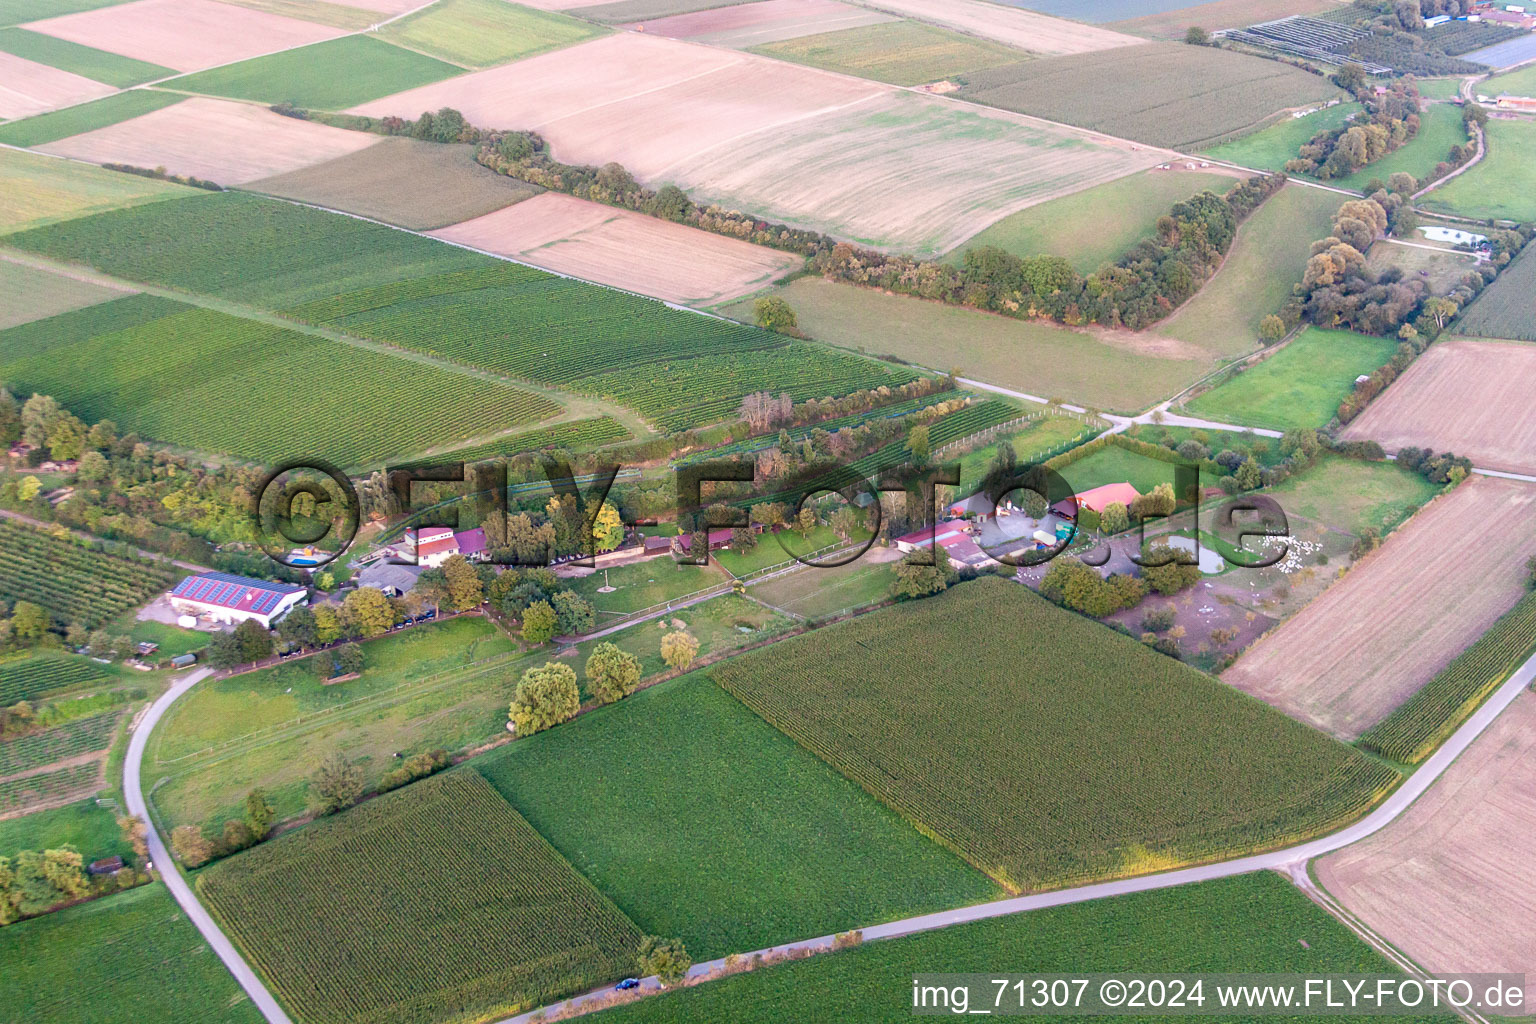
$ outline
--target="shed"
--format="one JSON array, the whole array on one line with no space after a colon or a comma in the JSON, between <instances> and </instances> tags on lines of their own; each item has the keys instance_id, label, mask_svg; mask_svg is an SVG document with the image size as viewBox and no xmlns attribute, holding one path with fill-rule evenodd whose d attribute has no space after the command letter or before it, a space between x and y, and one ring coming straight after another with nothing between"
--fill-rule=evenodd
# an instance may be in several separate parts
<instances>
[{"instance_id":1,"label":"shed","mask_svg":"<svg viewBox=\"0 0 1536 1024\"><path fill-rule=\"evenodd\" d=\"M101 875L112 874L122 869L125 865L121 856L113 856L92 862L87 868L88 875Z\"/></svg>"},{"instance_id":2,"label":"shed","mask_svg":"<svg viewBox=\"0 0 1536 1024\"><path fill-rule=\"evenodd\" d=\"M172 665L177 668L185 668L196 664L197 658L195 653L188 653L175 657L171 661Z\"/></svg>"}]
</instances>

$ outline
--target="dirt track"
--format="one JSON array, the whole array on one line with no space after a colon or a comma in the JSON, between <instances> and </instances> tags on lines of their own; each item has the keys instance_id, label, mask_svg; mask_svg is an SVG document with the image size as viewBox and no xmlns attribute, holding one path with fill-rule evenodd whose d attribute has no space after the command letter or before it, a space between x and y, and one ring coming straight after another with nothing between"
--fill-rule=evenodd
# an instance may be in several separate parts
<instances>
[{"instance_id":1,"label":"dirt track","mask_svg":"<svg viewBox=\"0 0 1536 1024\"><path fill-rule=\"evenodd\" d=\"M1477 476L1433 502L1314 601L1243 655L1221 678L1301 720L1349 741L1376 723L1428 681L1517 602L1524 591L1525 562L1536 550L1536 484Z\"/></svg>"},{"instance_id":2,"label":"dirt track","mask_svg":"<svg viewBox=\"0 0 1536 1024\"><path fill-rule=\"evenodd\" d=\"M1536 694L1523 693L1405 815L1374 836L1316 862L1318 881L1353 913L1431 972L1516 972L1529 974L1525 1006L1530 1007L1536 992L1536 879L1531 870L1531 836L1536 833Z\"/></svg>"}]
</instances>

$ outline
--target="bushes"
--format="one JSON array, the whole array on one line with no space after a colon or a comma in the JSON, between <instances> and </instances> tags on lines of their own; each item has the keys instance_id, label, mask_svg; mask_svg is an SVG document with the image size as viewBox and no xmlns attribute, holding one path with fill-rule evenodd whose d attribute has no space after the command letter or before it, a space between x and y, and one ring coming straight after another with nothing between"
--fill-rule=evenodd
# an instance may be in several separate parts
<instances>
[{"instance_id":1,"label":"bushes","mask_svg":"<svg viewBox=\"0 0 1536 1024\"><path fill-rule=\"evenodd\" d=\"M1039 593L1052 602L1095 618L1103 618L1117 611L1136 606L1146 596L1146 585L1140 580L1129 575L1113 574L1106 578L1077 558L1067 556L1055 558L1040 584Z\"/></svg>"},{"instance_id":2,"label":"bushes","mask_svg":"<svg viewBox=\"0 0 1536 1024\"><path fill-rule=\"evenodd\" d=\"M403 760L401 766L384 774L377 785L380 793L387 792L421 778L427 777L449 765L450 761L448 754L442 748L413 755Z\"/></svg>"}]
</instances>

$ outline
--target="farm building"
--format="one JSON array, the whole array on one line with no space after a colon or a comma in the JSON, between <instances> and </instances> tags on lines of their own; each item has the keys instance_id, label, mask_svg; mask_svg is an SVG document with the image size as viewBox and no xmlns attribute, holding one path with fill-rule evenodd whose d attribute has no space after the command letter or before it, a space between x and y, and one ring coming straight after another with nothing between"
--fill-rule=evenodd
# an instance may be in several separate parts
<instances>
[{"instance_id":1,"label":"farm building","mask_svg":"<svg viewBox=\"0 0 1536 1024\"><path fill-rule=\"evenodd\" d=\"M1134 501L1142 495L1128 482L1103 485L1075 495L1070 499L1065 499L1052 506L1051 511L1062 517L1071 519L1075 517L1073 501L1077 510L1087 508L1099 514L1110 504L1122 504L1129 508Z\"/></svg>"},{"instance_id":2,"label":"farm building","mask_svg":"<svg viewBox=\"0 0 1536 1024\"><path fill-rule=\"evenodd\" d=\"M949 515L953 518L960 518L970 514L979 519L990 518L996 514L997 509L986 493L979 492L963 500L949 506Z\"/></svg>"},{"instance_id":3,"label":"farm building","mask_svg":"<svg viewBox=\"0 0 1536 1024\"><path fill-rule=\"evenodd\" d=\"M1428 240L1471 246L1483 244L1489 239L1484 235L1470 232L1455 228L1440 226L1426 226L1419 228Z\"/></svg>"},{"instance_id":4,"label":"farm building","mask_svg":"<svg viewBox=\"0 0 1536 1024\"><path fill-rule=\"evenodd\" d=\"M1529 113L1536 113L1536 98L1510 95L1499 95L1494 103L1498 109Z\"/></svg>"},{"instance_id":5,"label":"farm building","mask_svg":"<svg viewBox=\"0 0 1536 1024\"><path fill-rule=\"evenodd\" d=\"M950 562L957 567L984 565L992 561L991 557L977 544L964 524L957 521L941 522L934 530L920 529L896 539L896 547L905 553L910 553L935 544L944 551Z\"/></svg>"},{"instance_id":6,"label":"farm building","mask_svg":"<svg viewBox=\"0 0 1536 1024\"><path fill-rule=\"evenodd\" d=\"M729 547L732 538L733 528L723 527L709 530L707 535L708 545L708 550L713 551ZM690 551L692 540L692 535L685 534L676 538L679 549L685 552ZM762 524L753 524L747 528L756 533L762 533ZM648 542L659 538L648 538L646 548L647 552L653 550ZM660 538L670 542L674 538Z\"/></svg>"},{"instance_id":7,"label":"farm building","mask_svg":"<svg viewBox=\"0 0 1536 1024\"><path fill-rule=\"evenodd\" d=\"M650 555L661 554L671 550L674 538L669 536L648 536L643 538L643 550L645 554Z\"/></svg>"},{"instance_id":8,"label":"farm building","mask_svg":"<svg viewBox=\"0 0 1536 1024\"><path fill-rule=\"evenodd\" d=\"M307 598L307 591L304 587L267 581L220 572L208 572L184 578L168 595L173 609L179 613L231 624L253 619L266 629Z\"/></svg>"},{"instance_id":9,"label":"farm building","mask_svg":"<svg viewBox=\"0 0 1536 1024\"><path fill-rule=\"evenodd\" d=\"M417 566L432 568L439 567L454 555L461 555L473 561L481 561L486 557L487 541L483 527L457 532L447 527L424 527L418 530L406 532L403 555L414 555Z\"/></svg>"},{"instance_id":10,"label":"farm building","mask_svg":"<svg viewBox=\"0 0 1536 1024\"><path fill-rule=\"evenodd\" d=\"M362 570L357 577L358 586L379 589L388 596L399 597L413 589L422 570L421 566L390 562L379 561Z\"/></svg>"}]
</instances>

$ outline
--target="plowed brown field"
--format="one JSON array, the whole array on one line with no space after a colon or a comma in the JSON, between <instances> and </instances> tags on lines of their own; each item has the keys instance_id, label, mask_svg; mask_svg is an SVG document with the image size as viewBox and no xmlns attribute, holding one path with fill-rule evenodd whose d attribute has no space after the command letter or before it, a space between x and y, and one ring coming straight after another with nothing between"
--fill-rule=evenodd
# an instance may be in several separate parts
<instances>
[{"instance_id":1,"label":"plowed brown field","mask_svg":"<svg viewBox=\"0 0 1536 1024\"><path fill-rule=\"evenodd\" d=\"M0 117L8 120L25 117L107 95L117 91L114 87L68 72L0 51Z\"/></svg>"}]
</instances>

